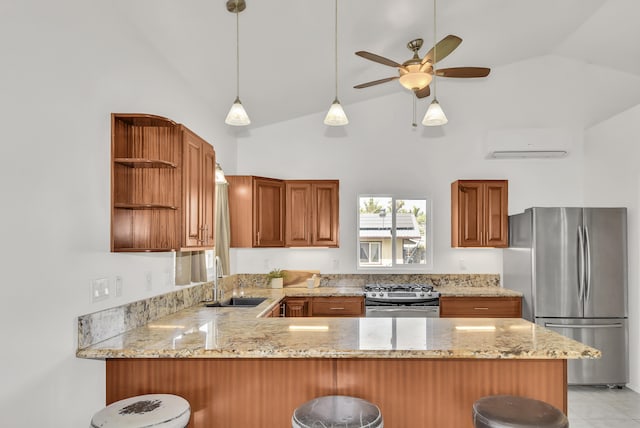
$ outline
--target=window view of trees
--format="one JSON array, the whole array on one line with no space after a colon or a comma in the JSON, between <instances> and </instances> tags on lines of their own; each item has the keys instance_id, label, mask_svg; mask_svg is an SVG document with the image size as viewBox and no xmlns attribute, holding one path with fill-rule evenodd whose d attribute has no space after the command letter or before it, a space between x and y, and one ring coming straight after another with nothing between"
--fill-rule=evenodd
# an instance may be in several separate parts
<instances>
[{"instance_id":1,"label":"window view of trees","mask_svg":"<svg viewBox=\"0 0 640 428\"><path fill-rule=\"evenodd\" d=\"M428 219L430 208L426 199L398 199L387 196L360 196L359 201L359 230L358 239L360 267L392 267L400 265L425 265L430 263L430 250L427 246Z\"/></svg>"}]
</instances>

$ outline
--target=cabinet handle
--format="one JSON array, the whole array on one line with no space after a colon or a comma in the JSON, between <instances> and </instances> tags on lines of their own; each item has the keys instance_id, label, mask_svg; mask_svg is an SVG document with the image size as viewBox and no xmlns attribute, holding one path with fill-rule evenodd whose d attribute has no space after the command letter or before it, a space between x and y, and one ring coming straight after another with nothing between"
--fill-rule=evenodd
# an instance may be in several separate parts
<instances>
[{"instance_id":1,"label":"cabinet handle","mask_svg":"<svg viewBox=\"0 0 640 428\"><path fill-rule=\"evenodd\" d=\"M486 307L474 307L474 310L487 310L490 308Z\"/></svg>"},{"instance_id":2,"label":"cabinet handle","mask_svg":"<svg viewBox=\"0 0 640 428\"><path fill-rule=\"evenodd\" d=\"M343 310L346 308L342 307L331 307L330 310Z\"/></svg>"},{"instance_id":3,"label":"cabinet handle","mask_svg":"<svg viewBox=\"0 0 640 428\"><path fill-rule=\"evenodd\" d=\"M196 241L200 243L204 243L204 239L199 238L202 237L204 234L204 226L202 226L198 229L199 231L198 236L200 237L196 238Z\"/></svg>"},{"instance_id":4,"label":"cabinet handle","mask_svg":"<svg viewBox=\"0 0 640 428\"><path fill-rule=\"evenodd\" d=\"M260 231L258 231L257 234L257 244L259 247L260 243Z\"/></svg>"}]
</instances>

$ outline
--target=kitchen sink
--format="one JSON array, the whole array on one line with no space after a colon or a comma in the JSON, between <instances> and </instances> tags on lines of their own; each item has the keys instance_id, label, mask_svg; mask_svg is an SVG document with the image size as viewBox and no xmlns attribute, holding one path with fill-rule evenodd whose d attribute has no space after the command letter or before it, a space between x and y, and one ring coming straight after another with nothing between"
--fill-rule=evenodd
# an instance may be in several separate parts
<instances>
[{"instance_id":1,"label":"kitchen sink","mask_svg":"<svg viewBox=\"0 0 640 428\"><path fill-rule=\"evenodd\" d=\"M254 307L258 305L267 299L263 297L232 297L232 298L222 301L206 303L204 304L208 307Z\"/></svg>"}]
</instances>

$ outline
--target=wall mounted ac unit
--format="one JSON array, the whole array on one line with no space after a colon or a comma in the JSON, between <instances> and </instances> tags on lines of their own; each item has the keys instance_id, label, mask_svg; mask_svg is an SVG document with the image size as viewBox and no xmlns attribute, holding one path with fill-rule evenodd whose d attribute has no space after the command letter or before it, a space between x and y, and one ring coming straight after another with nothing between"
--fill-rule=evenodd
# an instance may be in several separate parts
<instances>
[{"instance_id":1,"label":"wall mounted ac unit","mask_svg":"<svg viewBox=\"0 0 640 428\"><path fill-rule=\"evenodd\" d=\"M519 128L521 129L493 130L488 132L486 142L486 151L488 159L511 159L534 158L538 159L559 158L566 157L569 153L573 136L570 130L565 128Z\"/></svg>"}]
</instances>

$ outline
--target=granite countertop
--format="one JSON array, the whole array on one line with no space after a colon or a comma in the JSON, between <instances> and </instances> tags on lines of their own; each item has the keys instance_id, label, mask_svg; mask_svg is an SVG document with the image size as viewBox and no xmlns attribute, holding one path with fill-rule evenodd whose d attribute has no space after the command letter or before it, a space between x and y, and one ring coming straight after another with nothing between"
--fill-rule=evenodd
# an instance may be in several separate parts
<instances>
[{"instance_id":1,"label":"granite countertop","mask_svg":"<svg viewBox=\"0 0 640 428\"><path fill-rule=\"evenodd\" d=\"M501 287L489 286L442 286L438 287L435 287L435 290L440 292L441 296L464 297L522 297L522 293Z\"/></svg>"},{"instance_id":2,"label":"granite countertop","mask_svg":"<svg viewBox=\"0 0 640 428\"><path fill-rule=\"evenodd\" d=\"M600 357L600 351L521 319L471 318L261 318L286 296L362 296L362 289L357 287L335 288L321 287L313 289L245 289L244 296L267 297L266 301L253 308L208 307L198 304L111 338L77 351L77 357L102 359L109 358L498 358L521 359L568 359Z\"/></svg>"}]
</instances>

